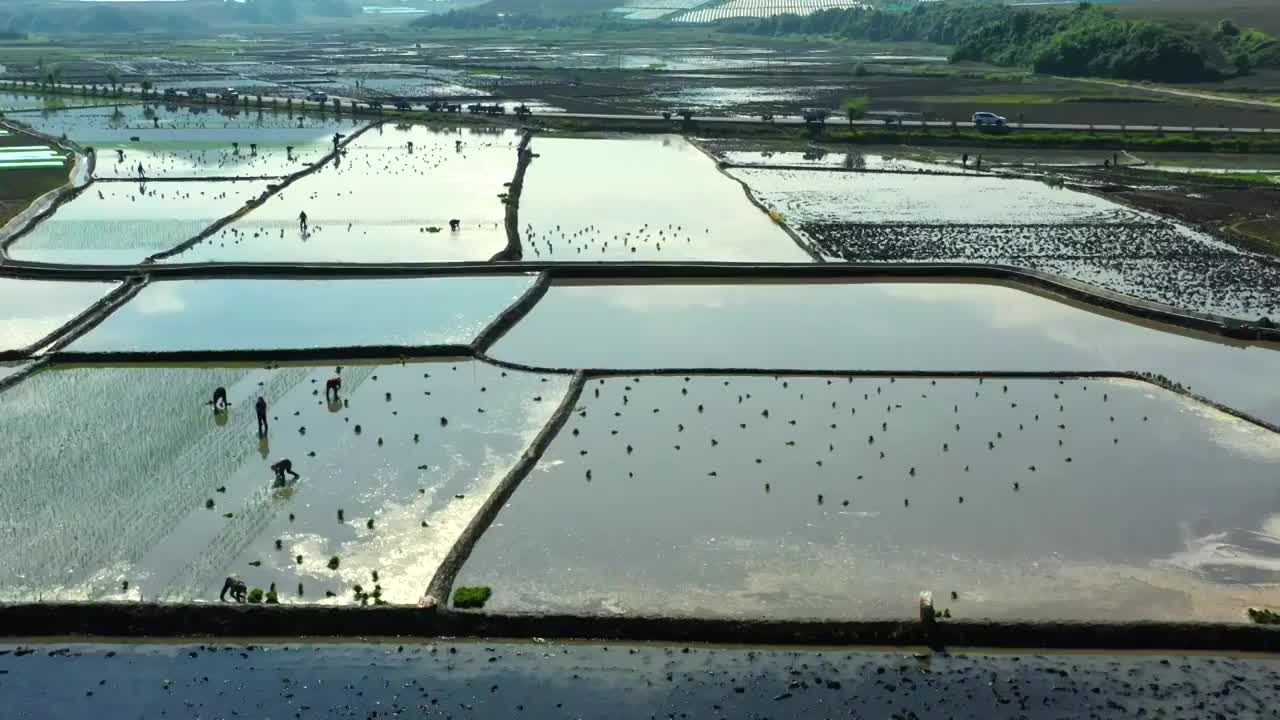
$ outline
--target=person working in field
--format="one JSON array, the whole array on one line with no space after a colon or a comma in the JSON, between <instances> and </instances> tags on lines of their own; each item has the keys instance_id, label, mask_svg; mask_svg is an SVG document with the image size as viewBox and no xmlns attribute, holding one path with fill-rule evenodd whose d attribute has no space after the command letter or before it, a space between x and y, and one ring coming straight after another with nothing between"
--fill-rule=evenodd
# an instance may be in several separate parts
<instances>
[{"instance_id":1,"label":"person working in field","mask_svg":"<svg viewBox=\"0 0 1280 720\"><path fill-rule=\"evenodd\" d=\"M339 398L339 392L342 386L342 382L340 377L331 377L326 382L326 400L330 399L331 395L333 401L337 401Z\"/></svg>"},{"instance_id":2,"label":"person working in field","mask_svg":"<svg viewBox=\"0 0 1280 720\"><path fill-rule=\"evenodd\" d=\"M291 477L292 482L298 480L300 475L293 470L291 460L285 458L270 466L275 475L273 487L278 488L282 488L286 486L285 474L288 473Z\"/></svg>"},{"instance_id":3,"label":"person working in field","mask_svg":"<svg viewBox=\"0 0 1280 720\"><path fill-rule=\"evenodd\" d=\"M211 403L214 409L215 413L226 411L228 404L226 388L220 386L215 389Z\"/></svg>"},{"instance_id":4,"label":"person working in field","mask_svg":"<svg viewBox=\"0 0 1280 720\"><path fill-rule=\"evenodd\" d=\"M258 432L260 436L265 436L269 429L267 418L267 404L264 398L260 396L255 403L255 410L257 415L258 427Z\"/></svg>"},{"instance_id":5,"label":"person working in field","mask_svg":"<svg viewBox=\"0 0 1280 720\"><path fill-rule=\"evenodd\" d=\"M220 601L226 601L226 597L229 591L233 600L238 603L246 603L247 585L237 577L231 576L226 578L224 585L219 595Z\"/></svg>"}]
</instances>

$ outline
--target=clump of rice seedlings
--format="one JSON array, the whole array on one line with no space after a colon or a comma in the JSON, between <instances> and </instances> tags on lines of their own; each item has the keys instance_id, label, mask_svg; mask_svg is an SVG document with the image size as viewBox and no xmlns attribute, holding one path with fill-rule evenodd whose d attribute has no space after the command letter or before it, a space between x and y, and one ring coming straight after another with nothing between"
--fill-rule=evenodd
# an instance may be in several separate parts
<instances>
[{"instance_id":1,"label":"clump of rice seedlings","mask_svg":"<svg viewBox=\"0 0 1280 720\"><path fill-rule=\"evenodd\" d=\"M1250 619L1255 623L1269 625L1280 625L1280 613L1267 609L1249 608L1247 612Z\"/></svg>"},{"instance_id":2,"label":"clump of rice seedlings","mask_svg":"<svg viewBox=\"0 0 1280 720\"><path fill-rule=\"evenodd\" d=\"M328 568L335 571L339 568L340 560L338 556L334 556L330 558L327 564Z\"/></svg>"},{"instance_id":3,"label":"clump of rice seedlings","mask_svg":"<svg viewBox=\"0 0 1280 720\"><path fill-rule=\"evenodd\" d=\"M454 607L461 608L482 608L491 596L491 588L487 586L469 587L464 586L455 590L453 597L453 601Z\"/></svg>"},{"instance_id":4,"label":"clump of rice seedlings","mask_svg":"<svg viewBox=\"0 0 1280 720\"><path fill-rule=\"evenodd\" d=\"M248 595L247 600L249 604L259 604L263 602L264 596L264 591L260 588L253 588Z\"/></svg>"}]
</instances>

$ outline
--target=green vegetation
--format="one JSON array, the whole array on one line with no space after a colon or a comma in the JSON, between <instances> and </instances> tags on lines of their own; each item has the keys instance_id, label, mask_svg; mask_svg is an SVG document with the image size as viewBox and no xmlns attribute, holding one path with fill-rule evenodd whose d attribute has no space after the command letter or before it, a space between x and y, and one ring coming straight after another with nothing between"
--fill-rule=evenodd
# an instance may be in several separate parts
<instances>
[{"instance_id":1,"label":"green vegetation","mask_svg":"<svg viewBox=\"0 0 1280 720\"><path fill-rule=\"evenodd\" d=\"M260 588L253 588L249 593L247 599L250 604L259 604L263 602L264 596L264 591Z\"/></svg>"},{"instance_id":2,"label":"green vegetation","mask_svg":"<svg viewBox=\"0 0 1280 720\"><path fill-rule=\"evenodd\" d=\"M0 7L0 40L18 40L31 33L81 33L108 34L147 31L181 32L186 33L231 25L296 23L319 18L350 18L358 13L357 7L347 0L244 0L233 2L218 0L188 0L184 2L89 3L53 2L49 0L17 0Z\"/></svg>"},{"instance_id":3,"label":"green vegetation","mask_svg":"<svg viewBox=\"0 0 1280 720\"><path fill-rule=\"evenodd\" d=\"M459 587L454 591L453 600L454 607L461 608L482 608L491 596L491 588L484 586L478 587Z\"/></svg>"},{"instance_id":4,"label":"green vegetation","mask_svg":"<svg viewBox=\"0 0 1280 720\"><path fill-rule=\"evenodd\" d=\"M68 169L60 168L31 168L29 169L15 169L3 171L4 180L0 184L0 227L23 211L34 201L41 196L68 183ZM46 144L35 137L19 132L14 132L5 136L0 136L0 147L20 145L41 145Z\"/></svg>"},{"instance_id":5,"label":"green vegetation","mask_svg":"<svg viewBox=\"0 0 1280 720\"><path fill-rule=\"evenodd\" d=\"M1265 609L1248 608L1248 615L1253 622L1258 624L1275 625L1280 625L1280 614L1271 610Z\"/></svg>"},{"instance_id":6,"label":"green vegetation","mask_svg":"<svg viewBox=\"0 0 1280 720\"><path fill-rule=\"evenodd\" d=\"M870 98L866 96L846 97L841 104L841 109L847 118L851 127L854 121L863 117L870 102Z\"/></svg>"},{"instance_id":7,"label":"green vegetation","mask_svg":"<svg viewBox=\"0 0 1280 720\"><path fill-rule=\"evenodd\" d=\"M898 13L862 8L821 11L805 17L790 15L722 23L724 31L762 35L804 34L873 41L922 41L956 46L952 61L975 61L1007 66L1028 67L1040 73L1073 76L1091 76L1176 82L1212 79L1246 74L1258 67L1280 67L1280 42L1260 30L1244 29L1227 19L1215 25L1181 25L1123 18L1110 10L1084 3L1068 10L1012 8L1007 6L922 3L910 11Z\"/></svg>"}]
</instances>

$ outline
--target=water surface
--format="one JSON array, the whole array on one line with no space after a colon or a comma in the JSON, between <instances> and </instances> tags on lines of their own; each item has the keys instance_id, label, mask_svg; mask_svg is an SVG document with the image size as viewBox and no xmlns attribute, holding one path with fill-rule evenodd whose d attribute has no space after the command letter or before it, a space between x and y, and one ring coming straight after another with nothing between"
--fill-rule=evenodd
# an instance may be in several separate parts
<instances>
[{"instance_id":1,"label":"water surface","mask_svg":"<svg viewBox=\"0 0 1280 720\"><path fill-rule=\"evenodd\" d=\"M188 251L172 258L169 262L260 261L434 262L487 260L507 245L503 205L499 197L515 173L515 131L488 133L466 132L459 128L441 129L415 125L371 130L349 145L339 164L330 164L279 192L249 214ZM459 230L451 231L449 221L460 220ZM305 211L308 224L304 230L299 219Z\"/></svg>"},{"instance_id":2,"label":"water surface","mask_svg":"<svg viewBox=\"0 0 1280 720\"><path fill-rule=\"evenodd\" d=\"M488 609L611 614L853 619L913 617L921 590L958 618L1244 621L1246 608L1265 602L1280 574L1280 501L1274 485L1280 466L1280 436L1144 383L1121 381L666 376L591 380L575 413L474 550L457 583L494 587Z\"/></svg>"},{"instance_id":3,"label":"water surface","mask_svg":"<svg viewBox=\"0 0 1280 720\"><path fill-rule=\"evenodd\" d=\"M392 603L416 603L457 536L559 402L568 380L507 372L473 361L430 363L254 367L104 367L48 370L1 393L0 440L7 461L0 470L0 499L7 511L0 529L0 567L9 579L0 594L6 601L135 599L214 602L228 574L266 591L275 582L281 601L356 604L355 585ZM271 464L287 457L301 477L288 491L272 491ZM259 438L253 405L258 396L268 401L270 431ZM226 387L231 407L225 415L215 415L208 403L215 387ZM326 402L324 386L331 376L343 379L340 402ZM337 555L338 569L327 565Z\"/></svg>"},{"instance_id":4,"label":"water surface","mask_svg":"<svg viewBox=\"0 0 1280 720\"><path fill-rule=\"evenodd\" d=\"M533 276L484 278L376 279L320 280L205 280L153 282L68 349L81 352L139 351L146 352L366 346L375 345L416 346L469 343L480 330L533 283Z\"/></svg>"},{"instance_id":5,"label":"water surface","mask_svg":"<svg viewBox=\"0 0 1280 720\"><path fill-rule=\"evenodd\" d=\"M20 350L39 341L86 310L118 285L112 282L64 282L0 278L0 331L0 350Z\"/></svg>"},{"instance_id":6,"label":"water surface","mask_svg":"<svg viewBox=\"0 0 1280 720\"><path fill-rule=\"evenodd\" d=\"M1213 337L1173 332L1097 313L1009 287L959 283L858 282L822 284L639 284L593 285L556 283L534 309L499 341L491 353L498 358L541 366L622 368L717 367L874 370L962 370L991 371L1110 370L1160 373L1218 401L1276 423L1280 421L1280 390L1261 379L1280 376L1280 352L1269 347L1230 345Z\"/></svg>"},{"instance_id":7,"label":"water surface","mask_svg":"<svg viewBox=\"0 0 1280 720\"><path fill-rule=\"evenodd\" d=\"M924 720L1009 717L1014 707L1018 716L1032 719L1158 715L1191 718L1197 713L1160 710L1179 707L1245 720L1271 717L1280 673L1273 659L1127 654L1004 654L946 653L915 657L907 650L863 651L840 648L786 649L735 647L464 641L418 643L402 639L384 644L352 643L219 645L170 643L36 644L0 648L6 703L17 718L59 717L73 720L150 715L186 718L195 706L211 717L226 717L253 711L272 718L296 715L327 718L394 714L418 704L426 712L468 711L478 717L572 717L593 720L646 720L659 708L678 717L782 717L810 720L832 717L833 708L855 708L866 717L910 716Z\"/></svg>"},{"instance_id":8,"label":"water surface","mask_svg":"<svg viewBox=\"0 0 1280 720\"><path fill-rule=\"evenodd\" d=\"M229 182L141 182L95 183L70 202L62 204L56 211L9 247L8 252L13 259L49 263L127 265L137 264L154 254L168 250L194 237L218 220L243 208L246 202L260 196L267 189L264 181L236 181Z\"/></svg>"},{"instance_id":9,"label":"water surface","mask_svg":"<svg viewBox=\"0 0 1280 720\"><path fill-rule=\"evenodd\" d=\"M689 260L807 262L811 259L767 215L751 205L740 185L720 174L713 161L688 142L676 136L617 139L535 138L531 147L537 155L527 171L519 212L525 259L585 261L674 261Z\"/></svg>"}]
</instances>

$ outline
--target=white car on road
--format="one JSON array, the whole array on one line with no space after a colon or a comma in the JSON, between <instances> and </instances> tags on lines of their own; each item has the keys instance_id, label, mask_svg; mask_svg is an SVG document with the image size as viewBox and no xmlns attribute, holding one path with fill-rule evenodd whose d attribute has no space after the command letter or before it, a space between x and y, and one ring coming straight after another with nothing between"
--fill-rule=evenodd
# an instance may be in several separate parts
<instances>
[{"instance_id":1,"label":"white car on road","mask_svg":"<svg viewBox=\"0 0 1280 720\"><path fill-rule=\"evenodd\" d=\"M978 112L973 115L972 120L973 124L977 127L990 126L1002 127L1006 125L1007 121L1005 117L988 112Z\"/></svg>"}]
</instances>

